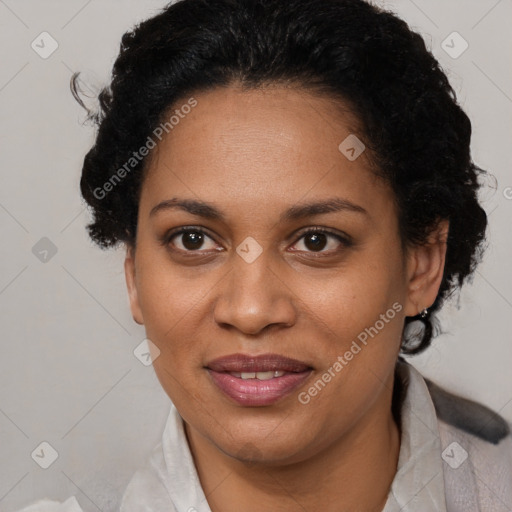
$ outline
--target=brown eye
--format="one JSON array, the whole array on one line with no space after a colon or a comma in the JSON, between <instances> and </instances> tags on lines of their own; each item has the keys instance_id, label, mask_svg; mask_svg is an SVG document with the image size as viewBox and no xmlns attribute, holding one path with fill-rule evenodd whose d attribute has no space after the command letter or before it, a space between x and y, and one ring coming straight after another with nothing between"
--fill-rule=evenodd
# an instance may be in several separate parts
<instances>
[{"instance_id":1,"label":"brown eye","mask_svg":"<svg viewBox=\"0 0 512 512\"><path fill-rule=\"evenodd\" d=\"M321 251L326 246L327 242L327 238L325 234L321 233L309 233L304 238L304 244L309 250L314 251Z\"/></svg>"},{"instance_id":2,"label":"brown eye","mask_svg":"<svg viewBox=\"0 0 512 512\"><path fill-rule=\"evenodd\" d=\"M313 229L315 230L310 230L303 234L295 245L294 250L305 252L320 253L335 252L352 245L350 240L338 234L329 232L324 229Z\"/></svg>"},{"instance_id":3,"label":"brown eye","mask_svg":"<svg viewBox=\"0 0 512 512\"><path fill-rule=\"evenodd\" d=\"M204 242L204 237L202 233L195 232L182 233L182 243L184 247L188 250L193 250L200 249Z\"/></svg>"},{"instance_id":4,"label":"brown eye","mask_svg":"<svg viewBox=\"0 0 512 512\"><path fill-rule=\"evenodd\" d=\"M168 240L168 244L174 245L178 249L187 252L202 250L211 250L216 248L216 244L207 234L200 230L196 229L183 229L178 232L173 233Z\"/></svg>"}]
</instances>

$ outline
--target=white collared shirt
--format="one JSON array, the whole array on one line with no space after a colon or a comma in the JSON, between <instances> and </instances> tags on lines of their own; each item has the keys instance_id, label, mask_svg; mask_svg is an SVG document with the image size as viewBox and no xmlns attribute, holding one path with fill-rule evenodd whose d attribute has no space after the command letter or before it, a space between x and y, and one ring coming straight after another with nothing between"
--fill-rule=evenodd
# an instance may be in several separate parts
<instances>
[{"instance_id":1,"label":"white collared shirt","mask_svg":"<svg viewBox=\"0 0 512 512\"><path fill-rule=\"evenodd\" d=\"M408 362L398 359L395 376L403 392L400 407L401 439L397 472L391 486L383 512L508 512L512 510L512 445L511 426L502 418L483 406L448 393L426 379ZM175 407L171 403L171 408L161 440L153 450L145 465L134 474L123 495L120 512L211 512L200 483L186 437L183 421ZM63 503L42 500L18 512L83 512L75 498L71 497Z\"/></svg>"}]
</instances>

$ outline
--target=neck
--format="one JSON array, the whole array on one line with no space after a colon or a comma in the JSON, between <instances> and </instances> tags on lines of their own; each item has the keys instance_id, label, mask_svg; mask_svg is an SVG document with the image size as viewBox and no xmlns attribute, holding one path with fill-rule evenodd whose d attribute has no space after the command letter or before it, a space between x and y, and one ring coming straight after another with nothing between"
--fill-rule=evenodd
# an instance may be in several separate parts
<instances>
[{"instance_id":1,"label":"neck","mask_svg":"<svg viewBox=\"0 0 512 512\"><path fill-rule=\"evenodd\" d=\"M383 388L383 397L347 432L326 449L298 463L283 465L250 464L229 457L186 423L185 428L202 487L212 512L231 512L265 510L272 510L276 512L294 512L298 510L321 510L325 512L381 512L385 505L390 487L396 472L400 445L400 431L392 413L393 385L393 374L390 383Z\"/></svg>"}]
</instances>

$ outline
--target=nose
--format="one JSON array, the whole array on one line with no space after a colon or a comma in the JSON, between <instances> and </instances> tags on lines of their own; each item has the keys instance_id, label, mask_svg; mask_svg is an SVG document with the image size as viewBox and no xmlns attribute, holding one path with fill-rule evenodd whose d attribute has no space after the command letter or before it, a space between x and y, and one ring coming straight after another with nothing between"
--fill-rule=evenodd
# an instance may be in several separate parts
<instances>
[{"instance_id":1,"label":"nose","mask_svg":"<svg viewBox=\"0 0 512 512\"><path fill-rule=\"evenodd\" d=\"M270 262L264 252L255 261L248 263L234 253L231 270L219 284L218 293L214 308L214 319L219 326L226 328L234 328L247 335L257 335L273 326L289 327L295 324L297 314L293 299L294 295L286 283L283 275L279 276L277 272L270 267Z\"/></svg>"}]
</instances>

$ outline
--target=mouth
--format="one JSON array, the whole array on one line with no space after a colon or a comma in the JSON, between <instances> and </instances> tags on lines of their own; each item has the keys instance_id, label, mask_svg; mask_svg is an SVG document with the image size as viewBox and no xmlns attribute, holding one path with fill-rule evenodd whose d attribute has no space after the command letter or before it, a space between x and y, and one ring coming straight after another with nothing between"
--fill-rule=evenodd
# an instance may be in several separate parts
<instances>
[{"instance_id":1,"label":"mouth","mask_svg":"<svg viewBox=\"0 0 512 512\"><path fill-rule=\"evenodd\" d=\"M229 356L216 359L205 366L218 390L239 405L248 406L260 406L271 405L288 395L305 381L313 371L312 367L303 362L275 354L265 354L257 356L251 356L243 354L234 354Z\"/></svg>"}]
</instances>

